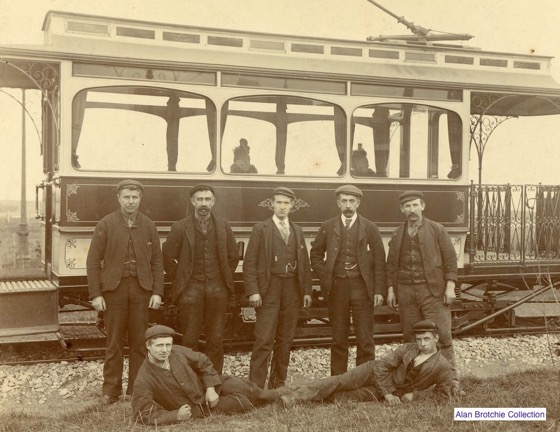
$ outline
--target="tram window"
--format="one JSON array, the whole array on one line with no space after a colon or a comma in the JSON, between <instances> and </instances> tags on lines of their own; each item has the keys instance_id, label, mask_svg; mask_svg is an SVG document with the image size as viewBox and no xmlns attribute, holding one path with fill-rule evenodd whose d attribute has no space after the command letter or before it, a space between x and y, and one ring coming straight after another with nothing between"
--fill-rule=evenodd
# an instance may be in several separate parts
<instances>
[{"instance_id":1,"label":"tram window","mask_svg":"<svg viewBox=\"0 0 560 432\"><path fill-rule=\"evenodd\" d=\"M425 105L392 103L388 104L370 105L358 108L354 113L352 118L353 140L351 159L351 174L357 177L373 176L378 177L422 179L457 179L461 176L462 124L459 115L449 110Z\"/></svg>"},{"instance_id":2,"label":"tram window","mask_svg":"<svg viewBox=\"0 0 560 432\"><path fill-rule=\"evenodd\" d=\"M72 163L75 169L92 170L122 171L207 173L214 170L216 116L215 107L209 99L199 95L167 89L151 87L104 87L84 90L75 95L73 104Z\"/></svg>"},{"instance_id":3,"label":"tram window","mask_svg":"<svg viewBox=\"0 0 560 432\"><path fill-rule=\"evenodd\" d=\"M338 177L342 175L346 149L346 118L342 108L332 104L313 99L285 96L256 96L232 99L225 103L222 112L222 150L221 169L228 174L274 175L326 177Z\"/></svg>"}]
</instances>

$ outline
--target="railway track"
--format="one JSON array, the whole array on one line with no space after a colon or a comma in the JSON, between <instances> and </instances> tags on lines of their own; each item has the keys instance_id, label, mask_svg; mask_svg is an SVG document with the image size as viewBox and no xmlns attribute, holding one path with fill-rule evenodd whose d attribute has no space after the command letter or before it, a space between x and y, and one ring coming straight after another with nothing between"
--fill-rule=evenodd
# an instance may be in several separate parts
<instances>
[{"instance_id":1,"label":"railway track","mask_svg":"<svg viewBox=\"0 0 560 432\"><path fill-rule=\"evenodd\" d=\"M47 340L30 340L12 341L8 343L0 342L0 366L30 365L51 363L93 361L104 360L106 339L103 334L96 328L94 323L79 324L62 324L61 332ZM458 333L454 334L455 339L468 338L481 338L487 337L498 338L519 335L560 334L560 325L544 325L534 320L527 320L523 326L504 328L486 328L476 332ZM328 347L330 343L330 338L301 338L294 341L294 347L298 348L311 347ZM234 353L251 351L252 341L225 344L225 353ZM389 343L399 341L403 335L397 333L377 335L373 336L377 343ZM353 336L349 339L353 343Z\"/></svg>"}]
</instances>

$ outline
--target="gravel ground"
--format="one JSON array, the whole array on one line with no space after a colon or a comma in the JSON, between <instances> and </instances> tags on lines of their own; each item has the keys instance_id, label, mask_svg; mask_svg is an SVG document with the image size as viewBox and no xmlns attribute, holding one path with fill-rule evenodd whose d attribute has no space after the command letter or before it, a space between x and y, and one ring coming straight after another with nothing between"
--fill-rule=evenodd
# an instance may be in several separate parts
<instances>
[{"instance_id":1,"label":"gravel ground","mask_svg":"<svg viewBox=\"0 0 560 432\"><path fill-rule=\"evenodd\" d=\"M44 415L55 415L65 412L70 412L79 407L95 404L101 393L103 361L98 361L87 362L39 364L30 366L0 366L0 412L17 410ZM464 338L453 341L460 375L472 375L480 377L494 376L515 370L542 367L560 367L560 359L552 353L560 340L560 335L541 335L537 336L519 336L503 338ZM293 350L287 385L297 384L307 379L328 376L330 367L329 350L321 348ZM241 353L225 356L224 373L244 377L248 376L249 354ZM398 344L386 344L376 346L376 356L382 357L395 348ZM355 348L351 349L350 364L354 364ZM125 361L125 377L128 365Z\"/></svg>"}]
</instances>

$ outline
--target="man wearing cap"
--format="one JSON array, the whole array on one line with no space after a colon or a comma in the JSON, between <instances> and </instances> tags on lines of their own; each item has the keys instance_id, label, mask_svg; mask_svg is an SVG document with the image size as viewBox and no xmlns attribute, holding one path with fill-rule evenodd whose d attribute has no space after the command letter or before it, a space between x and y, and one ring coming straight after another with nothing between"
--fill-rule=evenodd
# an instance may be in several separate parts
<instances>
[{"instance_id":1,"label":"man wearing cap","mask_svg":"<svg viewBox=\"0 0 560 432\"><path fill-rule=\"evenodd\" d=\"M206 343L205 352L217 372L221 373L223 365L223 336L229 299L234 291L233 276L239 260L237 245L231 227L227 221L213 214L211 210L215 202L214 188L208 185L200 184L191 188L189 193L191 202L194 208L194 213L180 220L173 225L163 247L164 268L169 278L173 281L171 294L173 302L178 306L180 331L183 335L182 344L198 352L200 335L204 333Z\"/></svg>"},{"instance_id":2,"label":"man wearing cap","mask_svg":"<svg viewBox=\"0 0 560 432\"><path fill-rule=\"evenodd\" d=\"M89 295L93 305L97 311L104 311L104 319L107 336L107 347L104 366L103 401L108 404L116 402L122 390L123 359L126 335L128 335L129 359L129 367L127 395L131 395L135 378L145 356L144 333L148 325L149 308L158 309L161 303L164 277L159 237L155 224L149 218L138 211L143 191L142 184L134 180L122 180L117 187L117 198L120 205L120 209L102 218L95 229L86 261Z\"/></svg>"},{"instance_id":3,"label":"man wearing cap","mask_svg":"<svg viewBox=\"0 0 560 432\"><path fill-rule=\"evenodd\" d=\"M342 214L323 223L316 236L310 252L311 266L321 279L321 292L328 304L330 321L333 333L331 347L331 375L338 375L346 372L348 363L348 340L351 316L356 339L357 349L356 366L375 358L375 349L373 337L374 313L374 306L382 305L386 295L385 276L385 251L379 231L376 225L357 213L363 191L352 185L343 185L336 190L337 204Z\"/></svg>"},{"instance_id":4,"label":"man wearing cap","mask_svg":"<svg viewBox=\"0 0 560 432\"><path fill-rule=\"evenodd\" d=\"M452 368L437 347L439 338L436 325L430 321L421 321L414 325L413 330L417 343L405 343L383 358L366 362L341 375L328 377L310 382L299 387L294 391L281 396L284 406L292 406L297 403L309 402L358 401L385 401L391 405L399 404L403 402L410 402L422 395L418 393L435 385L434 389L436 396L445 400L450 398L452 385Z\"/></svg>"},{"instance_id":5,"label":"man wearing cap","mask_svg":"<svg viewBox=\"0 0 560 432\"><path fill-rule=\"evenodd\" d=\"M399 196L401 212L405 215L406 221L394 231L389 246L387 265L388 302L393 308L398 306L404 341L409 342L414 340L413 323L423 319L429 319L437 325L442 353L454 368L455 361L452 343L450 304L454 301L456 282L458 278L456 253L449 235L443 226L423 216L425 205L423 193L414 190L404 192ZM454 392L461 392L457 380L454 385ZM394 288L397 288L396 297Z\"/></svg>"},{"instance_id":6,"label":"man wearing cap","mask_svg":"<svg viewBox=\"0 0 560 432\"><path fill-rule=\"evenodd\" d=\"M293 190L283 187L278 187L273 191L272 202L273 216L255 226L252 231L243 263L245 293L249 300L249 304L256 309L255 339L250 364L249 380L264 388L268 372L268 359L273 351L268 388L274 389L285 385L292 343L294 338L301 306L308 308L311 304L311 274L307 249L302 229L288 218L296 198Z\"/></svg>"},{"instance_id":7,"label":"man wearing cap","mask_svg":"<svg viewBox=\"0 0 560 432\"><path fill-rule=\"evenodd\" d=\"M165 326L157 325L148 329L145 334L146 346L148 353L136 379L132 401L133 415L141 422L152 425L162 425L202 418L215 414L231 414L247 412L260 405L276 400L288 389L264 390L246 379L230 376L219 375L212 366L211 362L204 354L194 351L187 347L173 344L174 330Z\"/></svg>"}]
</instances>

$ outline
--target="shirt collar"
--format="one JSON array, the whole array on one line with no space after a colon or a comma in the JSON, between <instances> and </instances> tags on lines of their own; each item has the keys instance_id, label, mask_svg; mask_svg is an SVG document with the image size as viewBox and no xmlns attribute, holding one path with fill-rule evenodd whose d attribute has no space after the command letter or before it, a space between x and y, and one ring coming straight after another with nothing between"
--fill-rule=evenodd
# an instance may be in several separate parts
<instances>
[{"instance_id":1,"label":"shirt collar","mask_svg":"<svg viewBox=\"0 0 560 432\"><path fill-rule=\"evenodd\" d=\"M277 227L280 227L280 222L281 222L279 218L275 215L273 215L272 218L275 223ZM289 219L290 218L286 217L283 222L287 225L286 226L288 229L289 231L290 222L289 224Z\"/></svg>"},{"instance_id":2,"label":"shirt collar","mask_svg":"<svg viewBox=\"0 0 560 432\"><path fill-rule=\"evenodd\" d=\"M211 218L211 213L209 213L208 217L205 219L200 218L195 212L194 216L195 220L200 223L200 222L204 221L208 223L210 222Z\"/></svg>"},{"instance_id":3,"label":"shirt collar","mask_svg":"<svg viewBox=\"0 0 560 432\"><path fill-rule=\"evenodd\" d=\"M421 364L422 365L432 362L433 362L436 357L440 351L438 350L428 356ZM417 355L415 355L412 361L413 366L414 366L414 362L416 359L418 357L422 355L423 355L419 349Z\"/></svg>"},{"instance_id":4,"label":"shirt collar","mask_svg":"<svg viewBox=\"0 0 560 432\"><path fill-rule=\"evenodd\" d=\"M408 228L409 227L415 227L417 228L423 225L425 220L423 216L417 224L411 224L410 221L407 221Z\"/></svg>"},{"instance_id":5,"label":"shirt collar","mask_svg":"<svg viewBox=\"0 0 560 432\"><path fill-rule=\"evenodd\" d=\"M148 358L149 362L162 369L170 370L169 356L164 362L161 362L157 361L148 351Z\"/></svg>"},{"instance_id":6,"label":"shirt collar","mask_svg":"<svg viewBox=\"0 0 560 432\"><path fill-rule=\"evenodd\" d=\"M138 215L138 211L135 212L131 215L125 214L121 208L120 213L126 226L128 224L128 220L132 220L133 221L133 225L136 226L137 217Z\"/></svg>"},{"instance_id":7,"label":"shirt collar","mask_svg":"<svg viewBox=\"0 0 560 432\"><path fill-rule=\"evenodd\" d=\"M357 219L357 211L351 218L347 218L344 214L341 214L341 220L344 227L346 224L346 219L352 219L350 226L352 226Z\"/></svg>"}]
</instances>

